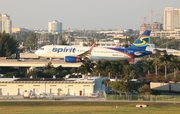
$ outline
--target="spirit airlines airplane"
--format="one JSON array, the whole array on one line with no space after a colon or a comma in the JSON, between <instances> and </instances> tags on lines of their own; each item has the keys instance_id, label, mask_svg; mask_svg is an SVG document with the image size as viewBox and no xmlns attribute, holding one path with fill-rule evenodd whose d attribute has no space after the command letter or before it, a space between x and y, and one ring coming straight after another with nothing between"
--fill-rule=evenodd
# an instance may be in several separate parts
<instances>
[{"instance_id":1,"label":"spirit airlines airplane","mask_svg":"<svg viewBox=\"0 0 180 114\"><path fill-rule=\"evenodd\" d=\"M97 44L95 42L90 48L88 47L77 46L61 45L47 45L42 47L35 52L35 54L41 57L46 57L51 59L56 58L64 58L65 63L66 62L75 63L80 62L84 62L85 59L96 60L107 60L111 61L118 60L126 60L144 56L152 54L152 51L147 51L145 50L148 44L149 39L151 30L145 30L143 34L139 36L136 40L130 47L126 48L118 48L100 47L93 47Z\"/></svg>"}]
</instances>

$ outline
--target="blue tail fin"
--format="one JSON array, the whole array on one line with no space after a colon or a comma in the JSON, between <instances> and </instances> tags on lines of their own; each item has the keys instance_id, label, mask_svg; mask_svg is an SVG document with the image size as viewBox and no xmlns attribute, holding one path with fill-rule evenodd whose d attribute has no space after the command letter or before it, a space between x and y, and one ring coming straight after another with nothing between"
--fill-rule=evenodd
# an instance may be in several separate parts
<instances>
[{"instance_id":1,"label":"blue tail fin","mask_svg":"<svg viewBox=\"0 0 180 114\"><path fill-rule=\"evenodd\" d=\"M151 31L149 30L145 30L144 33L141 34L138 38L139 39L136 39L134 43L129 47L127 48L129 49L133 49L141 51L144 51L146 48L149 42L150 35Z\"/></svg>"}]
</instances>

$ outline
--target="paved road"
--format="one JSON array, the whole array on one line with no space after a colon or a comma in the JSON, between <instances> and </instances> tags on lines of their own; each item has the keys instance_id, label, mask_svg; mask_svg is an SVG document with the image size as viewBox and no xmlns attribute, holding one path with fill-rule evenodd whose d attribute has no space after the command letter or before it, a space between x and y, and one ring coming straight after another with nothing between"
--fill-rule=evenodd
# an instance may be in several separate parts
<instances>
[{"instance_id":1,"label":"paved road","mask_svg":"<svg viewBox=\"0 0 180 114\"><path fill-rule=\"evenodd\" d=\"M10 66L19 67L42 67L46 66L50 61L55 68L56 67L57 67L61 65L64 67L78 67L82 64L81 62L77 63L69 63L65 62L62 60L53 60L51 61L52 60L42 59L26 59L26 61L17 61L17 59L0 59L0 66L5 67L12 67Z\"/></svg>"},{"instance_id":2,"label":"paved road","mask_svg":"<svg viewBox=\"0 0 180 114\"><path fill-rule=\"evenodd\" d=\"M87 102L92 101L105 101L105 99L103 98L89 98L86 96L48 96L44 99L38 99L40 98L32 99L27 99L29 98L24 99L23 96L0 96L0 102L9 102L24 101L89 101Z\"/></svg>"},{"instance_id":3,"label":"paved road","mask_svg":"<svg viewBox=\"0 0 180 114\"><path fill-rule=\"evenodd\" d=\"M98 98L89 98L86 96L49 96L45 99L24 99L23 96L13 96L13 98L12 100L12 96L7 98L7 96L2 97L1 95L0 97L0 102L38 102L36 101L41 102L51 101L53 102L58 101L56 102L61 101L66 101L81 102L128 102L132 103L130 102L135 103L180 103L180 101L146 101L130 100L106 100L106 99L102 97Z\"/></svg>"}]
</instances>

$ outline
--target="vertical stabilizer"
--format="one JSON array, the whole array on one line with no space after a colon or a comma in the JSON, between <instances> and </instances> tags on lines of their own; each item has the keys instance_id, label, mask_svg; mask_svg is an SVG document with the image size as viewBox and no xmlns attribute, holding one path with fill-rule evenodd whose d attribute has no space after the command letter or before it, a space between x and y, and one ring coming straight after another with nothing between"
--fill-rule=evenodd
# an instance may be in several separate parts
<instances>
[{"instance_id":1,"label":"vertical stabilizer","mask_svg":"<svg viewBox=\"0 0 180 114\"><path fill-rule=\"evenodd\" d=\"M150 35L151 31L149 30L145 30L135 41L130 47L127 48L130 49L135 49L140 51L144 51L146 48L149 42Z\"/></svg>"}]
</instances>

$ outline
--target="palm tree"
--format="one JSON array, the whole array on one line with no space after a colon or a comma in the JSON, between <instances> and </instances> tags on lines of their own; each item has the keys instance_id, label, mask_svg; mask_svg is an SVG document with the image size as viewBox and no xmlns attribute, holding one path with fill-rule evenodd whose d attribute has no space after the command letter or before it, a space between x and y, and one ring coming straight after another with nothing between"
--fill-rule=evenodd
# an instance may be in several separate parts
<instances>
[{"instance_id":1,"label":"palm tree","mask_svg":"<svg viewBox=\"0 0 180 114\"><path fill-rule=\"evenodd\" d=\"M144 60L143 69L146 71L148 71L148 77L150 75L150 71L152 68L153 61L151 60L146 60L145 62Z\"/></svg>"},{"instance_id":2,"label":"palm tree","mask_svg":"<svg viewBox=\"0 0 180 114\"><path fill-rule=\"evenodd\" d=\"M85 74L84 66L82 64L79 68L78 66L77 72L78 70L78 73Z\"/></svg>"},{"instance_id":3,"label":"palm tree","mask_svg":"<svg viewBox=\"0 0 180 114\"><path fill-rule=\"evenodd\" d=\"M67 40L64 38L62 38L59 43L59 45L67 45Z\"/></svg>"},{"instance_id":4,"label":"palm tree","mask_svg":"<svg viewBox=\"0 0 180 114\"><path fill-rule=\"evenodd\" d=\"M154 62L153 60L153 64L155 67L155 74L157 78L158 73L158 69L160 64L160 60L157 58L155 58Z\"/></svg>"},{"instance_id":5,"label":"palm tree","mask_svg":"<svg viewBox=\"0 0 180 114\"><path fill-rule=\"evenodd\" d=\"M56 70L52 64L51 63L47 63L49 64L44 68L44 73L46 73L50 75L55 75L56 74Z\"/></svg>"},{"instance_id":6,"label":"palm tree","mask_svg":"<svg viewBox=\"0 0 180 114\"><path fill-rule=\"evenodd\" d=\"M131 70L130 73L130 78L131 76L134 80L135 74L136 76L136 71L135 70Z\"/></svg>"},{"instance_id":7,"label":"palm tree","mask_svg":"<svg viewBox=\"0 0 180 114\"><path fill-rule=\"evenodd\" d=\"M129 65L124 65L123 68L124 80L130 81L129 80L131 79L130 74L132 70L132 67ZM132 75L132 74L131 73L131 75Z\"/></svg>"},{"instance_id":8,"label":"palm tree","mask_svg":"<svg viewBox=\"0 0 180 114\"><path fill-rule=\"evenodd\" d=\"M110 84L110 79L105 79L102 81L102 85L103 83L107 88L106 89L106 93L108 93L108 87Z\"/></svg>"},{"instance_id":9,"label":"palm tree","mask_svg":"<svg viewBox=\"0 0 180 114\"><path fill-rule=\"evenodd\" d=\"M170 68L173 68L174 70L174 79L176 79L176 72L180 66L180 60L175 56L174 55L171 59L170 66L169 64Z\"/></svg>"},{"instance_id":10,"label":"palm tree","mask_svg":"<svg viewBox=\"0 0 180 114\"><path fill-rule=\"evenodd\" d=\"M121 97L121 93L124 92L125 92L126 96L127 96L131 89L129 82L121 81L117 81L115 82L111 82L109 83L112 90L113 91L118 91L120 94Z\"/></svg>"},{"instance_id":11,"label":"palm tree","mask_svg":"<svg viewBox=\"0 0 180 114\"><path fill-rule=\"evenodd\" d=\"M171 57L172 59L173 55L170 55L166 54L164 55L159 58L160 59L160 63L161 61L162 63L165 67L165 81L167 78L167 67L170 62L171 62Z\"/></svg>"},{"instance_id":12,"label":"palm tree","mask_svg":"<svg viewBox=\"0 0 180 114\"><path fill-rule=\"evenodd\" d=\"M106 67L110 65L110 61L100 60L101 61L97 61L94 67L95 67L94 72L99 73L100 76L100 74L103 75L107 75L109 72Z\"/></svg>"},{"instance_id":13,"label":"palm tree","mask_svg":"<svg viewBox=\"0 0 180 114\"><path fill-rule=\"evenodd\" d=\"M117 61L111 61L109 65L106 67L106 71L107 71L112 74L112 75L116 77L117 80L117 73L118 73L120 69L119 70L120 67ZM109 76L109 78L110 78L110 77Z\"/></svg>"},{"instance_id":14,"label":"palm tree","mask_svg":"<svg viewBox=\"0 0 180 114\"><path fill-rule=\"evenodd\" d=\"M61 65L57 67L56 70L56 71L59 75L60 73L63 69L62 65Z\"/></svg>"},{"instance_id":15,"label":"palm tree","mask_svg":"<svg viewBox=\"0 0 180 114\"><path fill-rule=\"evenodd\" d=\"M155 67L155 74L157 78L158 72L158 67L160 63L159 58L157 58L161 56L161 52L159 50L155 50L157 51L153 54L152 54L154 59L153 64Z\"/></svg>"},{"instance_id":16,"label":"palm tree","mask_svg":"<svg viewBox=\"0 0 180 114\"><path fill-rule=\"evenodd\" d=\"M86 75L87 77L88 73L90 73L93 71L93 67L94 67L92 63L90 62L92 61L86 61L88 62L84 62L78 69L79 73L80 71L81 73Z\"/></svg>"},{"instance_id":17,"label":"palm tree","mask_svg":"<svg viewBox=\"0 0 180 114\"><path fill-rule=\"evenodd\" d=\"M99 78L100 77L104 70L104 65L103 67L102 61L97 61L95 64L94 68L94 72L97 72L99 74Z\"/></svg>"}]
</instances>

